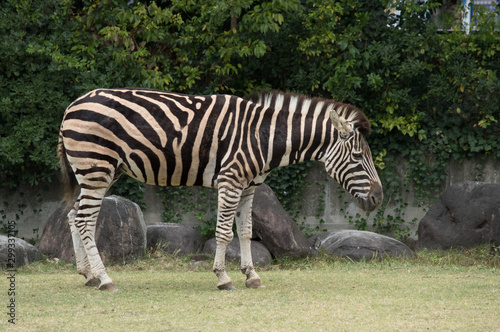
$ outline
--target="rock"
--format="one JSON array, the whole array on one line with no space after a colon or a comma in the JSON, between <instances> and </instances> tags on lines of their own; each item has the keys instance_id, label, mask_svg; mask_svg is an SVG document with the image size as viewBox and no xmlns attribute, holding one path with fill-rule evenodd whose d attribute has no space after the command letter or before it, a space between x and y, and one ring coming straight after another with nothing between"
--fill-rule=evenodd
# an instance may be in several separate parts
<instances>
[{"instance_id":1,"label":"rock","mask_svg":"<svg viewBox=\"0 0 500 332\"><path fill-rule=\"evenodd\" d=\"M194 255L190 255L191 260L196 261L206 261L212 258L208 255L204 254L192 254Z\"/></svg>"},{"instance_id":2,"label":"rock","mask_svg":"<svg viewBox=\"0 0 500 332\"><path fill-rule=\"evenodd\" d=\"M272 259L271 255L267 248L261 243L256 241L251 241L252 258L254 265L259 266L264 266L270 263ZM240 246L239 239L235 237L229 245L227 246L225 259L228 261L236 260L241 261ZM213 238L205 242L202 252L208 254L215 254L216 248L216 240L217 239Z\"/></svg>"},{"instance_id":3,"label":"rock","mask_svg":"<svg viewBox=\"0 0 500 332\"><path fill-rule=\"evenodd\" d=\"M146 249L146 226L144 222L143 215L138 205L127 199L117 196L110 196L104 198L100 213L98 217L96 229L96 241L98 249L102 259L105 264L114 263L123 263L143 256ZM53 213L46 223L42 234L39 241L36 245L42 253L50 257L56 257L68 262L75 262L74 250L67 215L70 209L62 206Z\"/></svg>"},{"instance_id":4,"label":"rock","mask_svg":"<svg viewBox=\"0 0 500 332\"><path fill-rule=\"evenodd\" d=\"M3 268L14 269L31 263L40 260L42 257L42 253L36 247L21 239L16 237L8 236L4 235L0 235L0 267Z\"/></svg>"},{"instance_id":5,"label":"rock","mask_svg":"<svg viewBox=\"0 0 500 332\"><path fill-rule=\"evenodd\" d=\"M293 220L282 207L271 188L264 183L256 189L253 204L252 214L253 222L253 232L262 242L274 257L298 257L313 256L317 254L310 244L308 240Z\"/></svg>"},{"instance_id":6,"label":"rock","mask_svg":"<svg viewBox=\"0 0 500 332\"><path fill-rule=\"evenodd\" d=\"M209 262L205 261L194 261L190 263L190 269L195 270L201 269L202 268L204 269L209 267L212 265Z\"/></svg>"},{"instance_id":7,"label":"rock","mask_svg":"<svg viewBox=\"0 0 500 332\"><path fill-rule=\"evenodd\" d=\"M147 248L154 248L158 247L171 254L178 253L184 255L194 254L203 244L203 238L195 229L178 224L172 223L160 223L147 226Z\"/></svg>"},{"instance_id":8,"label":"rock","mask_svg":"<svg viewBox=\"0 0 500 332\"><path fill-rule=\"evenodd\" d=\"M313 248L324 250L330 254L342 257L347 257L356 261L363 259L370 260L374 258L393 257L400 257L413 258L413 253L410 248L398 240L379 234L367 231L347 230L322 233L310 239L315 243Z\"/></svg>"},{"instance_id":9,"label":"rock","mask_svg":"<svg viewBox=\"0 0 500 332\"><path fill-rule=\"evenodd\" d=\"M496 246L500 246L500 185L480 182L465 182L452 185L446 189L420 222L418 228L418 236L417 249L425 248L446 250L455 247L468 248L483 243L490 243Z\"/></svg>"},{"instance_id":10,"label":"rock","mask_svg":"<svg viewBox=\"0 0 500 332\"><path fill-rule=\"evenodd\" d=\"M190 257L192 261L190 264L190 268L193 270L198 270L198 268L206 268L211 267L211 265L208 261L212 259L212 255L204 254L191 254Z\"/></svg>"}]
</instances>

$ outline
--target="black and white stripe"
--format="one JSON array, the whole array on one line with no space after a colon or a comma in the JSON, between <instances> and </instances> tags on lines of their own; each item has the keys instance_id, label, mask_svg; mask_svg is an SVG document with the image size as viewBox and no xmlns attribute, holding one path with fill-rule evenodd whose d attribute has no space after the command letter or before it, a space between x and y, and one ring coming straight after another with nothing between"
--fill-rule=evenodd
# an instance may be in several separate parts
<instances>
[{"instance_id":1,"label":"black and white stripe","mask_svg":"<svg viewBox=\"0 0 500 332\"><path fill-rule=\"evenodd\" d=\"M69 183L72 177L70 167L81 189L70 218L79 272L85 275L89 284L93 278L98 278L103 289L115 287L105 272L97 251L93 233L102 198L111 185L123 173L145 183L163 186L204 186L217 188L219 192L217 235L218 245L214 268L219 280L219 289L231 289L232 285L224 270L225 247L232 238L232 226L235 212L237 225L242 231L242 269L247 276L247 287L260 287L260 280L254 270L248 252L251 233L251 208L254 187L262 183L272 169L308 160L323 161L329 174L360 200L360 206L371 210L381 204L382 190L364 135L369 134L370 126L365 116L353 106L322 99L277 92L269 92L251 96L249 100L227 95L194 96L144 89L99 89L82 96L70 105L66 111L60 131L59 152L63 172ZM243 217L235 211L243 211Z\"/></svg>"}]
</instances>

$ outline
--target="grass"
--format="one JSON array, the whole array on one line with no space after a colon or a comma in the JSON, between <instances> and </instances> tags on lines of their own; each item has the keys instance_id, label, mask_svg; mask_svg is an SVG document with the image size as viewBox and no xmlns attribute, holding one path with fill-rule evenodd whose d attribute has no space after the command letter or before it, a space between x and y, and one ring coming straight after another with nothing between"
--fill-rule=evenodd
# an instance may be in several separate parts
<instances>
[{"instance_id":1,"label":"grass","mask_svg":"<svg viewBox=\"0 0 500 332\"><path fill-rule=\"evenodd\" d=\"M422 252L413 260L388 259L381 261L357 262L324 256L299 260L281 260L259 270L265 289L245 289L244 278L236 264L229 264L230 275L238 290L233 292L221 292L215 287L216 279L209 266L191 270L187 258L154 253L149 258L126 265L109 267L108 271L120 290L110 293L83 286L83 277L77 275L74 265L44 261L19 269L16 274L16 324L13 330L32 331L161 331L165 330L224 331L309 331L313 330L344 331L500 331L500 262L498 256L489 255L489 247L479 247L467 251L435 252ZM5 314L0 321L0 330L12 329ZM4 295L3 308L8 302L6 291L1 291Z\"/></svg>"}]
</instances>

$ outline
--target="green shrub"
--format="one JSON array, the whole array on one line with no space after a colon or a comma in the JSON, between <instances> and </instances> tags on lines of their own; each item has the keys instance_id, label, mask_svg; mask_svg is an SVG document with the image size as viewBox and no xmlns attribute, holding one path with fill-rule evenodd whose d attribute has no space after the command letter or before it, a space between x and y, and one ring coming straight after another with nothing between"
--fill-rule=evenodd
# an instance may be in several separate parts
<instances>
[{"instance_id":1,"label":"green shrub","mask_svg":"<svg viewBox=\"0 0 500 332\"><path fill-rule=\"evenodd\" d=\"M389 219L377 213L375 226L384 231L401 227L406 202L402 198L410 182L416 185L419 203L426 204L437 195L446 176L445 167L450 158L461 160L468 158L500 158L500 109L500 91L499 70L500 36L490 12L476 11L470 35L466 35L455 22L446 22L450 30L440 34L428 16L440 5L438 0L420 4L412 1L330 0L305 1L294 0L254 1L192 0L152 1L102 0L98 1L23 0L1 2L0 7L0 58L0 183L3 188L15 190L20 183L36 184L51 179L57 166L55 150L59 125L65 108L76 97L94 88L136 86L199 94L230 93L243 96L253 90L272 88L326 97L354 104L367 114L374 129L369 141L384 184L387 199L400 205ZM269 181L289 210L297 209L288 195L299 190L302 181L279 180L307 166L298 166L287 171L279 172ZM141 188L120 180L117 192L141 201ZM409 171L404 179L395 178L394 160L400 156L406 161ZM350 217L360 228L366 227L366 218ZM402 11L398 17L387 8L390 4Z\"/></svg>"}]
</instances>

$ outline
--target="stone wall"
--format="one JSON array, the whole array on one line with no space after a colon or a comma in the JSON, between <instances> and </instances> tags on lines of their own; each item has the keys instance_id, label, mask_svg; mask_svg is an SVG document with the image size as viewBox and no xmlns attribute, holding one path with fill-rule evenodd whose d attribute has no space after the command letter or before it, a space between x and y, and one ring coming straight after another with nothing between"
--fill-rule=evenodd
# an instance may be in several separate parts
<instances>
[{"instance_id":1,"label":"stone wall","mask_svg":"<svg viewBox=\"0 0 500 332\"><path fill-rule=\"evenodd\" d=\"M317 163L309 173L307 179L308 183L314 184L317 181L327 181L325 188L325 198L326 204L324 213L320 216L325 222L321 227L330 231L344 229L355 229L355 226L349 222L349 216L355 217L358 213L364 218L366 218L368 226L372 225L375 214L373 211L368 217L365 212L359 209L353 199L344 191L340 187L334 180L325 175L322 171L323 165ZM490 160L484 163L484 167L478 167L478 163L471 160L461 162L451 161L448 166L448 175L444 184L439 185L438 192L442 192L452 184L468 181L479 181L493 183L500 183L500 160ZM415 202L415 192L412 183L406 185L407 193L404 189L403 200L409 205L402 211L404 220L408 223L413 220L417 221L411 228L410 234L414 236L418 227L418 223L424 216L430 206L418 206ZM305 188L302 203L304 210L303 216L308 224L314 227L318 224L318 220L315 209L318 193L313 186L312 188ZM402 183L406 173L404 160L399 162L398 174L393 175L399 177L401 183ZM391 200L384 214L390 214L394 216L397 213L393 210L400 208L399 204L391 204ZM344 213L338 213L343 209ZM342 196L341 200L338 196Z\"/></svg>"},{"instance_id":2,"label":"stone wall","mask_svg":"<svg viewBox=\"0 0 500 332\"><path fill-rule=\"evenodd\" d=\"M321 163L317 163L312 166L308 173L306 181L310 186L304 188L302 195L302 213L299 219L314 228L322 218L325 222L320 226L329 231L343 229L355 229L354 225L349 223L349 215L354 217L359 212L371 225L375 213L371 213L369 217L365 215L335 181L327 176ZM40 236L45 222L60 205L60 199L63 195L60 183L56 182L44 184L37 187L22 186L16 195L8 196L0 192L0 210L4 211L0 216L5 216L5 220L15 220L19 238L31 239ZM469 160L462 163L458 162L450 162L448 169L448 175L445 185L440 188L440 192L450 185L455 183L478 180L480 181L500 184L500 160L488 160L479 172L477 168L477 162ZM144 219L147 224L151 224L162 221L162 212L164 208L160 199L156 194L156 187L146 186L145 197L147 208L144 212ZM409 204L404 210L404 219L408 222L412 220L420 221L428 210L428 206L420 207L415 205L413 190L410 184L403 200ZM183 215L182 224L189 226L197 226L201 222L193 215ZM321 195L325 202L324 212L318 216L318 200ZM390 205L386 210L386 214L393 214L397 205ZM402 178L405 171L403 166L395 176ZM323 195L320 187L316 183L325 183ZM412 235L417 228L418 223L412 227ZM9 206L4 206L6 201Z\"/></svg>"}]
</instances>

